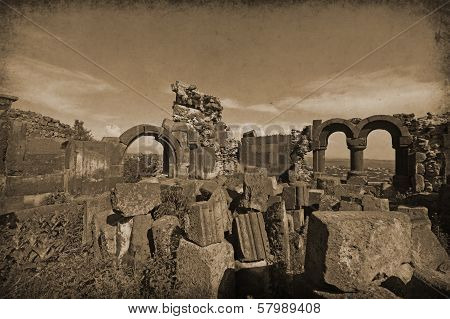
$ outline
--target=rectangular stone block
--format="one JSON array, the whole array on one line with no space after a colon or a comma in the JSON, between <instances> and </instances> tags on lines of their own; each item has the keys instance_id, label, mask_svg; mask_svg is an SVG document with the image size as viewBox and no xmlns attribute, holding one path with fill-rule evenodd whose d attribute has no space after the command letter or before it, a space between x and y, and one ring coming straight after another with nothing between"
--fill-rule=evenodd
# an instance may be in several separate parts
<instances>
[{"instance_id":1,"label":"rectangular stone block","mask_svg":"<svg viewBox=\"0 0 450 319\"><path fill-rule=\"evenodd\" d=\"M309 200L308 201L308 206L317 205L319 205L323 196L324 196L324 190L316 189L311 189L310 191L309 189L308 196Z\"/></svg>"},{"instance_id":2,"label":"rectangular stone block","mask_svg":"<svg viewBox=\"0 0 450 319\"><path fill-rule=\"evenodd\" d=\"M286 185L283 189L282 195L282 199L285 201L285 205L287 210L295 210L297 206L296 191L296 186L294 186Z\"/></svg>"},{"instance_id":3,"label":"rectangular stone block","mask_svg":"<svg viewBox=\"0 0 450 319\"><path fill-rule=\"evenodd\" d=\"M297 209L301 209L303 207L308 206L309 198L309 192L308 185L305 183L299 182L295 184L296 190L296 207Z\"/></svg>"},{"instance_id":4,"label":"rectangular stone block","mask_svg":"<svg viewBox=\"0 0 450 319\"><path fill-rule=\"evenodd\" d=\"M129 217L139 215L143 215L147 214L161 203L160 188L160 184L152 183L118 183L112 193L112 206L114 210L125 217Z\"/></svg>"},{"instance_id":5,"label":"rectangular stone block","mask_svg":"<svg viewBox=\"0 0 450 319\"><path fill-rule=\"evenodd\" d=\"M292 217L293 219L294 229L295 231L299 231L304 225L305 224L304 215L304 210L302 209L298 209L300 210L295 210L291 212Z\"/></svg>"},{"instance_id":6,"label":"rectangular stone block","mask_svg":"<svg viewBox=\"0 0 450 319\"><path fill-rule=\"evenodd\" d=\"M320 189L327 191L326 190L331 187L331 188L337 185L341 184L341 182L340 177L329 176L323 175L325 176L321 176L317 177L317 188Z\"/></svg>"},{"instance_id":7,"label":"rectangular stone block","mask_svg":"<svg viewBox=\"0 0 450 319\"><path fill-rule=\"evenodd\" d=\"M340 211L362 211L362 206L359 204L355 202L345 201L340 201L339 208Z\"/></svg>"},{"instance_id":8,"label":"rectangular stone block","mask_svg":"<svg viewBox=\"0 0 450 319\"><path fill-rule=\"evenodd\" d=\"M364 195L362 199L362 206L364 211L389 211L389 200L387 199L378 198L374 196L370 195Z\"/></svg>"},{"instance_id":9,"label":"rectangular stone block","mask_svg":"<svg viewBox=\"0 0 450 319\"><path fill-rule=\"evenodd\" d=\"M270 252L266 230L262 213L258 212L252 213L240 214L235 217L233 225L233 232L235 235L237 245L236 250L236 254L239 260L248 262L252 261L265 260L269 256Z\"/></svg>"},{"instance_id":10,"label":"rectangular stone block","mask_svg":"<svg viewBox=\"0 0 450 319\"><path fill-rule=\"evenodd\" d=\"M221 202L208 202L204 201L195 203L191 207L191 209L188 215L188 222L186 226L186 231L188 239L189 239L202 247L221 242L224 238L224 226L221 208L217 206Z\"/></svg>"},{"instance_id":11,"label":"rectangular stone block","mask_svg":"<svg viewBox=\"0 0 450 319\"><path fill-rule=\"evenodd\" d=\"M64 174L50 174L48 175L40 175L31 177L11 176L6 177L6 187L5 192L6 196L32 195L35 194L45 193L64 192Z\"/></svg>"},{"instance_id":12,"label":"rectangular stone block","mask_svg":"<svg viewBox=\"0 0 450 319\"><path fill-rule=\"evenodd\" d=\"M375 211L359 212L343 212L314 212L309 219L305 263L305 276L317 287L331 286L345 292L350 292L364 290L367 286L376 284L380 274L384 274L385 277L396 276L408 282L412 276L412 267L407 264L411 262L411 223L407 215L388 212Z\"/></svg>"},{"instance_id":13,"label":"rectangular stone block","mask_svg":"<svg viewBox=\"0 0 450 319\"><path fill-rule=\"evenodd\" d=\"M398 206L397 211L407 214L410 218L413 225L417 223L429 225L430 230L431 228L431 222L428 215L428 208L424 207L410 207L402 205Z\"/></svg>"}]
</instances>

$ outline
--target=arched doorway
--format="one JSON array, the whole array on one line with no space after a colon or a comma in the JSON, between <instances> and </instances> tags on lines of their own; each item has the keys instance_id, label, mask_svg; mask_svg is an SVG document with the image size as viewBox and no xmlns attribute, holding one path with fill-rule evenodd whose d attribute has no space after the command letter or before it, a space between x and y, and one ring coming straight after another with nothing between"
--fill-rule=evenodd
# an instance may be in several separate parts
<instances>
[{"instance_id":1,"label":"arched doorway","mask_svg":"<svg viewBox=\"0 0 450 319\"><path fill-rule=\"evenodd\" d=\"M163 150L163 173L170 177L176 177L179 165L180 151L180 143L169 131L161 127L146 124L142 124L130 128L119 137L119 141L125 145L126 147L123 155L125 155L126 149L137 139L144 136L149 136L154 137L155 141L161 143Z\"/></svg>"}]
</instances>

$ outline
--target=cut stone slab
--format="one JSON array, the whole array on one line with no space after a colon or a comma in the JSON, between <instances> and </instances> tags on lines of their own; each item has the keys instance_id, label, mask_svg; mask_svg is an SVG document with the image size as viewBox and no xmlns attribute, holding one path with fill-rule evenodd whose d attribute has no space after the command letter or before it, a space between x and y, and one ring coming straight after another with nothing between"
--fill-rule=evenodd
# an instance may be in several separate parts
<instances>
[{"instance_id":1,"label":"cut stone slab","mask_svg":"<svg viewBox=\"0 0 450 319\"><path fill-rule=\"evenodd\" d=\"M133 227L133 219L131 218L123 218L118 222L117 227L117 254L118 260L121 260L125 255L128 251L130 246L132 229Z\"/></svg>"},{"instance_id":2,"label":"cut stone slab","mask_svg":"<svg viewBox=\"0 0 450 319\"><path fill-rule=\"evenodd\" d=\"M294 186L287 185L283 188L282 197L283 201L284 199L286 209L288 210L292 210L296 209L297 204L296 195L296 187Z\"/></svg>"},{"instance_id":3,"label":"cut stone slab","mask_svg":"<svg viewBox=\"0 0 450 319\"><path fill-rule=\"evenodd\" d=\"M304 210L302 209L298 209L300 210L289 211L290 215L292 215L293 221L294 231L298 231L303 227L305 223L304 216Z\"/></svg>"},{"instance_id":4,"label":"cut stone slab","mask_svg":"<svg viewBox=\"0 0 450 319\"><path fill-rule=\"evenodd\" d=\"M319 210L322 211L335 211L339 209L339 204L340 202L338 198L332 195L323 195L321 199L319 205Z\"/></svg>"},{"instance_id":5,"label":"cut stone slab","mask_svg":"<svg viewBox=\"0 0 450 319\"><path fill-rule=\"evenodd\" d=\"M343 201L341 199L339 206L339 210L342 211L362 211L362 206L359 204L355 202Z\"/></svg>"},{"instance_id":6,"label":"cut stone slab","mask_svg":"<svg viewBox=\"0 0 450 319\"><path fill-rule=\"evenodd\" d=\"M323 191L327 192L327 190L341 184L341 181L339 177L331 176L321 176L317 177L317 188L320 189L325 190Z\"/></svg>"},{"instance_id":7,"label":"cut stone slab","mask_svg":"<svg viewBox=\"0 0 450 319\"><path fill-rule=\"evenodd\" d=\"M224 227L222 209L214 206L215 202L208 202L204 201L195 203L192 205L187 219L185 228L188 239L203 247L211 244L223 242L224 237ZM217 205L221 204L220 200Z\"/></svg>"},{"instance_id":8,"label":"cut stone slab","mask_svg":"<svg viewBox=\"0 0 450 319\"><path fill-rule=\"evenodd\" d=\"M308 202L308 206L319 205L322 197L324 196L324 190L314 189L310 189L308 193L308 198L309 198Z\"/></svg>"},{"instance_id":9,"label":"cut stone slab","mask_svg":"<svg viewBox=\"0 0 450 319\"><path fill-rule=\"evenodd\" d=\"M303 182L298 182L293 185L296 187L296 209L300 209L303 207L308 206L309 197L309 193L308 184Z\"/></svg>"},{"instance_id":10,"label":"cut stone slab","mask_svg":"<svg viewBox=\"0 0 450 319\"><path fill-rule=\"evenodd\" d=\"M364 195L362 199L362 206L364 211L389 211L389 200L387 199L378 198L372 195Z\"/></svg>"},{"instance_id":11,"label":"cut stone slab","mask_svg":"<svg viewBox=\"0 0 450 319\"><path fill-rule=\"evenodd\" d=\"M243 198L241 202L241 206L249 209L253 209L259 211L265 211L267 206L267 200L269 195L267 192L266 184L267 178L267 172L264 170L251 170L251 172L244 173L244 179L243 184L244 190L244 194Z\"/></svg>"},{"instance_id":12,"label":"cut stone slab","mask_svg":"<svg viewBox=\"0 0 450 319\"><path fill-rule=\"evenodd\" d=\"M160 191L160 184L148 183L118 183L112 193L112 203L113 209L124 217L128 217L147 214L156 207L161 204Z\"/></svg>"},{"instance_id":13,"label":"cut stone slab","mask_svg":"<svg viewBox=\"0 0 450 319\"><path fill-rule=\"evenodd\" d=\"M433 270L437 270L439 266L448 260L448 256L446 251L442 246L436 236L431 230L431 222L428 217L428 209L425 207L413 207L399 206L398 211L408 215L412 224L412 259L414 266Z\"/></svg>"},{"instance_id":14,"label":"cut stone slab","mask_svg":"<svg viewBox=\"0 0 450 319\"><path fill-rule=\"evenodd\" d=\"M152 215L148 214L146 215L141 215L133 217L133 227L131 235L130 249L130 253L134 256L135 264L139 266L143 266L147 260L151 257L150 245L149 240L149 231L153 224L153 220Z\"/></svg>"},{"instance_id":15,"label":"cut stone slab","mask_svg":"<svg viewBox=\"0 0 450 319\"><path fill-rule=\"evenodd\" d=\"M331 285L344 292L364 291L381 275L386 277L395 276L400 277L402 273L402 265L411 262L411 223L407 215L380 211L354 212L346 212L314 212L309 219L307 241L305 267L305 275L316 287Z\"/></svg>"},{"instance_id":16,"label":"cut stone slab","mask_svg":"<svg viewBox=\"0 0 450 319\"><path fill-rule=\"evenodd\" d=\"M263 260L267 260L270 254L269 244L262 213L258 212L250 212L252 213L240 214L235 217L233 225L233 231L236 241L236 255L239 260L245 262L250 262Z\"/></svg>"},{"instance_id":17,"label":"cut stone slab","mask_svg":"<svg viewBox=\"0 0 450 319\"><path fill-rule=\"evenodd\" d=\"M268 238L271 255L274 256L274 262L283 264L289 272L290 262L289 230L287 214L283 200L270 206L264 216L265 225Z\"/></svg>"},{"instance_id":18,"label":"cut stone slab","mask_svg":"<svg viewBox=\"0 0 450 319\"><path fill-rule=\"evenodd\" d=\"M178 298L200 298L211 299L233 297L234 287L234 269L235 265L233 248L231 244L226 241L204 247L199 246L181 238L177 253L177 267L176 274L179 285L176 294Z\"/></svg>"},{"instance_id":19,"label":"cut stone slab","mask_svg":"<svg viewBox=\"0 0 450 319\"><path fill-rule=\"evenodd\" d=\"M154 254L158 257L164 259L171 259L177 247L173 247L174 241L178 235L178 233L180 230L180 223L179 219L175 216L169 215L165 215L158 219L153 222L152 228L152 232L153 245L155 250Z\"/></svg>"}]
</instances>

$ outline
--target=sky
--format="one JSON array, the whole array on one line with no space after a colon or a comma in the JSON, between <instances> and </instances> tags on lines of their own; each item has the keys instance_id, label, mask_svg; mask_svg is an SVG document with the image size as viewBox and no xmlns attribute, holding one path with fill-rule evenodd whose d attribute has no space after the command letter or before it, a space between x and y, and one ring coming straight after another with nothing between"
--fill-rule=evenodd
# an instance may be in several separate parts
<instances>
[{"instance_id":1,"label":"sky","mask_svg":"<svg viewBox=\"0 0 450 319\"><path fill-rule=\"evenodd\" d=\"M418 115L436 111L442 106L445 93L445 77L441 72L432 23L426 19L351 67L354 63L421 18L423 14L407 7L395 8L382 5L364 5L354 6L338 4L316 6L297 4L288 6L218 7L211 6L195 7L162 5L151 8L127 8L70 6L49 11L26 8L19 9L27 18L17 18L14 23L14 35L8 44L8 55L4 57L8 80L0 84L0 92L20 97L14 107L43 113L70 124L76 119L81 119L97 138L118 135L130 127L139 124L161 125L163 118L170 118L174 95L169 85L177 80L196 84L201 91L220 97L224 108L223 119L239 135L254 123L263 131L268 127L286 133L292 128L299 129L317 119L365 117L377 114L414 113ZM369 146L365 153L365 158L392 159L394 155L387 132L375 131L369 137ZM331 136L326 156L349 157L343 136L337 133ZM334 80L328 81L344 69L349 69Z\"/></svg>"}]
</instances>

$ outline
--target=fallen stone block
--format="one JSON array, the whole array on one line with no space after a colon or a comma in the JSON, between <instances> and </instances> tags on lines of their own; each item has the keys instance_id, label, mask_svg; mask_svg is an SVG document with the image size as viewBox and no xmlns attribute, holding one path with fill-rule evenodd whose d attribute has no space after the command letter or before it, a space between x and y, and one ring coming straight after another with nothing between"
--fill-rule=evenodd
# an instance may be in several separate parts
<instances>
[{"instance_id":1,"label":"fallen stone block","mask_svg":"<svg viewBox=\"0 0 450 319\"><path fill-rule=\"evenodd\" d=\"M364 175L360 176L349 176L347 179L347 184L360 185L367 185L368 181L368 177Z\"/></svg>"},{"instance_id":2,"label":"fallen stone block","mask_svg":"<svg viewBox=\"0 0 450 319\"><path fill-rule=\"evenodd\" d=\"M131 254L134 258L135 264L138 268L144 266L146 262L151 256L149 237L149 232L153 224L153 220L152 215L148 214L146 215L140 215L133 217L133 226L131 236L130 248L129 250Z\"/></svg>"},{"instance_id":3,"label":"fallen stone block","mask_svg":"<svg viewBox=\"0 0 450 319\"><path fill-rule=\"evenodd\" d=\"M209 298L213 299L220 298L232 298L235 290L234 269L235 264L234 259L234 254L232 245L226 241L204 247L199 246L181 238L177 253L177 264L176 275L179 285L176 294L176 298Z\"/></svg>"},{"instance_id":4,"label":"fallen stone block","mask_svg":"<svg viewBox=\"0 0 450 319\"><path fill-rule=\"evenodd\" d=\"M253 209L259 211L265 211L267 206L267 200L269 195L267 192L266 185L267 171L265 170L255 168L244 174L243 188L244 188L243 198L241 201L241 206L249 209Z\"/></svg>"},{"instance_id":5,"label":"fallen stone block","mask_svg":"<svg viewBox=\"0 0 450 319\"><path fill-rule=\"evenodd\" d=\"M316 180L317 182L317 188L320 189L324 190L326 193L328 189L329 189L341 184L341 181L339 177L331 176L318 176Z\"/></svg>"},{"instance_id":6,"label":"fallen stone block","mask_svg":"<svg viewBox=\"0 0 450 319\"><path fill-rule=\"evenodd\" d=\"M311 189L308 193L308 206L319 205L321 201L321 199L324 195L324 190L315 189Z\"/></svg>"},{"instance_id":7,"label":"fallen stone block","mask_svg":"<svg viewBox=\"0 0 450 319\"><path fill-rule=\"evenodd\" d=\"M160 192L160 185L152 183L118 183L112 193L112 205L113 209L124 217L128 217L147 214L156 207L161 204Z\"/></svg>"},{"instance_id":8,"label":"fallen stone block","mask_svg":"<svg viewBox=\"0 0 450 319\"><path fill-rule=\"evenodd\" d=\"M400 278L402 271L402 265L411 262L411 223L407 215L380 211L371 212L314 212L309 220L305 264L305 275L316 287L331 285L344 292L363 291L381 276L386 277L396 276Z\"/></svg>"},{"instance_id":9,"label":"fallen stone block","mask_svg":"<svg viewBox=\"0 0 450 319\"><path fill-rule=\"evenodd\" d=\"M175 216L170 215L166 215L154 221L151 231L152 235L152 243L151 243L154 248L153 255L163 259L171 259L176 250L177 242L180 236L181 231L180 227L180 223L179 219Z\"/></svg>"},{"instance_id":10,"label":"fallen stone block","mask_svg":"<svg viewBox=\"0 0 450 319\"><path fill-rule=\"evenodd\" d=\"M274 263L278 263L285 267L287 271L289 271L290 261L289 232L289 228L287 215L284 203L284 201L272 204L264 215L265 226L268 238L271 255L274 256Z\"/></svg>"},{"instance_id":11,"label":"fallen stone block","mask_svg":"<svg viewBox=\"0 0 450 319\"><path fill-rule=\"evenodd\" d=\"M283 191L283 186L280 184L278 184L275 176L269 176L271 177L267 177L266 184L267 195L272 196L280 195Z\"/></svg>"},{"instance_id":12,"label":"fallen stone block","mask_svg":"<svg viewBox=\"0 0 450 319\"><path fill-rule=\"evenodd\" d=\"M214 207L215 202L213 201L212 203L203 201L204 202L198 202L193 204L189 212L185 227L187 238L199 245L203 247L212 244L222 242L224 238L224 224L222 218L222 210ZM217 205L221 204L220 200Z\"/></svg>"},{"instance_id":13,"label":"fallen stone block","mask_svg":"<svg viewBox=\"0 0 450 319\"><path fill-rule=\"evenodd\" d=\"M233 225L233 231L236 241L236 255L239 260L245 262L250 262L262 260L266 260L270 254L270 250L264 221L262 213L258 212L251 212L253 213L240 214L235 217Z\"/></svg>"},{"instance_id":14,"label":"fallen stone block","mask_svg":"<svg viewBox=\"0 0 450 319\"><path fill-rule=\"evenodd\" d=\"M308 206L309 198L309 193L308 184L303 182L298 182L293 185L296 187L296 209L300 209L303 207Z\"/></svg>"},{"instance_id":15,"label":"fallen stone block","mask_svg":"<svg viewBox=\"0 0 450 319\"><path fill-rule=\"evenodd\" d=\"M282 197L283 201L284 199L286 209L288 210L292 210L296 209L297 205L296 192L296 187L294 186L287 185L283 188Z\"/></svg>"},{"instance_id":16,"label":"fallen stone block","mask_svg":"<svg viewBox=\"0 0 450 319\"><path fill-rule=\"evenodd\" d=\"M131 236L133 225L133 219L131 218L121 218L118 223L117 226L117 252L116 252L118 260L121 260L127 253L129 249L131 240Z\"/></svg>"},{"instance_id":17,"label":"fallen stone block","mask_svg":"<svg viewBox=\"0 0 450 319\"><path fill-rule=\"evenodd\" d=\"M342 211L362 211L362 206L359 204L355 202L343 201L341 200L339 204L339 210Z\"/></svg>"},{"instance_id":18,"label":"fallen stone block","mask_svg":"<svg viewBox=\"0 0 450 319\"><path fill-rule=\"evenodd\" d=\"M433 270L437 270L439 266L448 260L448 256L446 251L442 246L436 236L431 230L431 222L428 216L428 209L425 207L415 207L399 206L398 211L403 213L410 217L412 225L412 259L413 263L416 267L425 268Z\"/></svg>"},{"instance_id":19,"label":"fallen stone block","mask_svg":"<svg viewBox=\"0 0 450 319\"><path fill-rule=\"evenodd\" d=\"M304 216L304 210L302 209L298 209L300 210L295 210L288 212L292 217L293 221L293 225L294 231L298 231L303 227L305 223Z\"/></svg>"},{"instance_id":20,"label":"fallen stone block","mask_svg":"<svg viewBox=\"0 0 450 319\"><path fill-rule=\"evenodd\" d=\"M389 200L387 199L378 198L374 196L370 195L364 195L362 199L362 206L364 211L389 211Z\"/></svg>"},{"instance_id":21,"label":"fallen stone block","mask_svg":"<svg viewBox=\"0 0 450 319\"><path fill-rule=\"evenodd\" d=\"M322 211L337 211L339 208L339 204L340 202L338 198L334 196L330 195L323 195L321 199L319 205L319 210Z\"/></svg>"}]
</instances>

